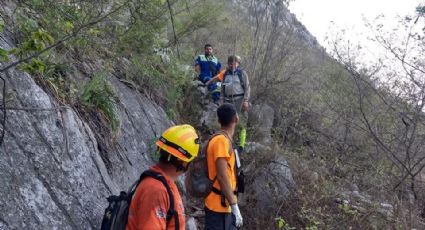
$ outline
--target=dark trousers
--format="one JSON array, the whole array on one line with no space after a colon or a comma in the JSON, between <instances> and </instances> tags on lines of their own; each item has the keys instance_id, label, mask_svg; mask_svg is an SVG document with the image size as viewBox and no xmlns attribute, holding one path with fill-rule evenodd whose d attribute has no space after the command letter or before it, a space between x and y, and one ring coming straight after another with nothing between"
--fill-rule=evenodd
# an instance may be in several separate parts
<instances>
[{"instance_id":1,"label":"dark trousers","mask_svg":"<svg viewBox=\"0 0 425 230\"><path fill-rule=\"evenodd\" d=\"M235 221L233 217L232 213L220 213L212 211L206 208L205 209L205 230L232 230L237 229L234 224Z\"/></svg>"}]
</instances>

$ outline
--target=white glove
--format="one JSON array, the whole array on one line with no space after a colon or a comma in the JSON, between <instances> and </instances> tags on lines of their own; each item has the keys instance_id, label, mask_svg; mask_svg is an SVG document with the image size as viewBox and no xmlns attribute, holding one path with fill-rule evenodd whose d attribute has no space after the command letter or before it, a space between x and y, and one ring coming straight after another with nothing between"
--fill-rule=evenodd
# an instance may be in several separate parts
<instances>
[{"instance_id":1,"label":"white glove","mask_svg":"<svg viewBox=\"0 0 425 230\"><path fill-rule=\"evenodd\" d=\"M232 206L231 204L231 210L232 214L236 217L236 221L235 224L237 228L238 228L242 227L243 223L243 219L238 206L237 204L233 204Z\"/></svg>"}]
</instances>

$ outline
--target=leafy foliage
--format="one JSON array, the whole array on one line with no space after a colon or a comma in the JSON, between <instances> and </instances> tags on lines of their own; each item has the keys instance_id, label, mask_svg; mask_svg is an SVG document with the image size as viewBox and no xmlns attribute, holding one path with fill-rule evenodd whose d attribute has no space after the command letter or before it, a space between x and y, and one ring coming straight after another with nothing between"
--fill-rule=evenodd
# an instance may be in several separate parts
<instances>
[{"instance_id":1,"label":"leafy foliage","mask_svg":"<svg viewBox=\"0 0 425 230\"><path fill-rule=\"evenodd\" d=\"M5 62L9 60L8 53L9 55L8 51L7 51L4 49L0 48L0 61Z\"/></svg>"},{"instance_id":2,"label":"leafy foliage","mask_svg":"<svg viewBox=\"0 0 425 230\"><path fill-rule=\"evenodd\" d=\"M137 83L138 86L149 94L154 96L155 100L166 108L167 113L172 120L178 118L178 108L182 106L181 102L183 99L184 93L189 86L190 88L191 75L184 68L174 56L171 56L171 62L167 64L162 64L160 56L153 56L148 59L141 60L137 59L133 59L129 69L129 75L130 79Z\"/></svg>"},{"instance_id":3,"label":"leafy foliage","mask_svg":"<svg viewBox=\"0 0 425 230\"><path fill-rule=\"evenodd\" d=\"M93 106L99 109L105 116L108 120L113 131L118 131L120 125L120 121L117 109L117 102L118 100L114 91L110 84L107 80L105 73L101 73L96 75L85 85L81 98L84 103L90 106Z\"/></svg>"},{"instance_id":4,"label":"leafy foliage","mask_svg":"<svg viewBox=\"0 0 425 230\"><path fill-rule=\"evenodd\" d=\"M130 1L128 8L129 18L117 18L120 23L124 23L124 26L120 26L116 25L108 28L105 34L106 37L116 39L116 50L117 54L126 56L131 53L136 55L143 54L152 54L154 47L162 47L165 43L166 39L162 36L166 31L166 25L167 19L165 16L166 10L163 4L163 1Z\"/></svg>"},{"instance_id":5,"label":"leafy foliage","mask_svg":"<svg viewBox=\"0 0 425 230\"><path fill-rule=\"evenodd\" d=\"M25 63L22 67L23 70L31 74L41 74L45 72L46 66L45 62L44 62L37 58L33 58L29 63Z\"/></svg>"},{"instance_id":6,"label":"leafy foliage","mask_svg":"<svg viewBox=\"0 0 425 230\"><path fill-rule=\"evenodd\" d=\"M3 32L4 28L4 21L0 16L0 32Z\"/></svg>"},{"instance_id":7,"label":"leafy foliage","mask_svg":"<svg viewBox=\"0 0 425 230\"><path fill-rule=\"evenodd\" d=\"M10 27L17 46L11 50L0 49L0 60L8 61L11 54L16 56L21 69L33 75L39 84L48 88L55 97L62 103L72 103L77 95L81 95L81 101L85 104L98 108L110 122L112 128L115 132L119 127L119 120L116 113L116 97L106 79L96 74L84 87L80 87L81 79L74 79L68 71L62 71L63 63L83 63L98 60L104 64L90 70L84 69L84 74L91 74L97 72L96 68L107 68L116 64L116 60L130 59L132 63L127 69L125 74L131 80L137 83L137 89L151 95L156 95L155 99L164 106L169 117L173 119L179 119L184 106L182 102L184 97L191 91L189 82L193 74L182 68L182 62L172 54L178 44L170 38L170 29L169 10L164 0L126 0L112 1L108 0L96 1L75 1L25 0L18 3L13 14L6 18L10 21L0 21L0 30L5 26ZM220 5L210 0L203 3L188 1L172 1L171 6L174 10L179 39L183 39L191 36L190 32L203 28L208 27L219 12ZM155 49L168 49L172 62L166 63L155 54ZM185 60L193 59L190 52L184 51L181 57ZM83 66L75 64L73 69L80 71ZM82 93L77 91L82 88Z\"/></svg>"},{"instance_id":8,"label":"leafy foliage","mask_svg":"<svg viewBox=\"0 0 425 230\"><path fill-rule=\"evenodd\" d=\"M291 227L290 226L283 218L279 217L280 218L276 218L277 226L278 229L289 230L294 230L297 228Z\"/></svg>"}]
</instances>

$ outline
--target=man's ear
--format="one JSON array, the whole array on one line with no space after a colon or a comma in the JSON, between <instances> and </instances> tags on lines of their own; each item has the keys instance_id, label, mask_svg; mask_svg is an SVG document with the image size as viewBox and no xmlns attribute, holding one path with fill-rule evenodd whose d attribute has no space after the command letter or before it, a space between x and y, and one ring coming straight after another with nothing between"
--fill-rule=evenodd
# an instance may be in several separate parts
<instances>
[{"instance_id":1,"label":"man's ear","mask_svg":"<svg viewBox=\"0 0 425 230\"><path fill-rule=\"evenodd\" d=\"M239 117L237 113L233 118L232 121L233 122L237 124L239 121Z\"/></svg>"}]
</instances>

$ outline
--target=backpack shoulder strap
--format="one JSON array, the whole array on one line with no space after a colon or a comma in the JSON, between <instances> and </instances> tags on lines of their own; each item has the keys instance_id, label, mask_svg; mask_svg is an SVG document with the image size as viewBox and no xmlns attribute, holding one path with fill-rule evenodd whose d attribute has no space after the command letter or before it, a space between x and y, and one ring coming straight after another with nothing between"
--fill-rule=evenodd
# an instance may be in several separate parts
<instances>
[{"instance_id":1,"label":"backpack shoulder strap","mask_svg":"<svg viewBox=\"0 0 425 230\"><path fill-rule=\"evenodd\" d=\"M244 83L242 73L243 75L242 70L239 69L237 72L237 74L239 78L240 83L243 90L245 91L245 84Z\"/></svg>"},{"instance_id":2,"label":"backpack shoulder strap","mask_svg":"<svg viewBox=\"0 0 425 230\"><path fill-rule=\"evenodd\" d=\"M139 180L139 182L148 176L153 178L161 182L165 187L167 191L169 199L170 207L168 211L167 210L166 223L166 229L168 229L169 222L174 215L175 225L175 230L179 230L179 220L178 213L175 209L174 198L174 196L169 185L166 180L164 176L159 173L155 172L151 170L145 170L147 171L143 172Z\"/></svg>"},{"instance_id":3,"label":"backpack shoulder strap","mask_svg":"<svg viewBox=\"0 0 425 230\"><path fill-rule=\"evenodd\" d=\"M232 142L230 138L227 134L228 133L222 132L224 131L219 131L219 134L224 135L228 141L229 142L229 146L228 153L230 156L232 152Z\"/></svg>"},{"instance_id":4,"label":"backpack shoulder strap","mask_svg":"<svg viewBox=\"0 0 425 230\"><path fill-rule=\"evenodd\" d=\"M222 95L223 93L223 97L226 97L225 83L224 85L227 73L228 70L225 70L223 74L223 77L221 81L222 82L221 91Z\"/></svg>"},{"instance_id":5,"label":"backpack shoulder strap","mask_svg":"<svg viewBox=\"0 0 425 230\"><path fill-rule=\"evenodd\" d=\"M220 130L221 131L218 131L211 136L208 141L206 147L205 152L205 154L208 147L209 142L215 137L221 135L225 136L226 138L229 142L229 147L228 152L230 156L232 149L232 142L230 138L226 133Z\"/></svg>"},{"instance_id":6,"label":"backpack shoulder strap","mask_svg":"<svg viewBox=\"0 0 425 230\"><path fill-rule=\"evenodd\" d=\"M221 135L225 136L228 141L229 141L229 145L228 154L231 155L232 151L232 142L230 138L229 138L227 134L220 130L212 135L208 140L207 144L205 146L205 150L204 148L206 162L207 172L209 172L208 165L208 158L207 154L208 146L211 140L215 137ZM216 178L216 177L211 181L215 182Z\"/></svg>"},{"instance_id":7,"label":"backpack shoulder strap","mask_svg":"<svg viewBox=\"0 0 425 230\"><path fill-rule=\"evenodd\" d=\"M207 172L209 172L208 165L208 158L207 154L208 146L211 140L215 137L221 135L223 135L229 140L230 144L229 148L228 153L230 156L232 149L232 143L231 141L224 132L220 131L219 131L215 133L208 139L207 143L204 148L205 157L206 165ZM216 180L216 177L212 180L213 184ZM209 174L208 177L209 179Z\"/></svg>"},{"instance_id":8,"label":"backpack shoulder strap","mask_svg":"<svg viewBox=\"0 0 425 230\"><path fill-rule=\"evenodd\" d=\"M223 75L222 83L223 82L224 84L226 76L229 72L229 71L230 70L226 69Z\"/></svg>"}]
</instances>

